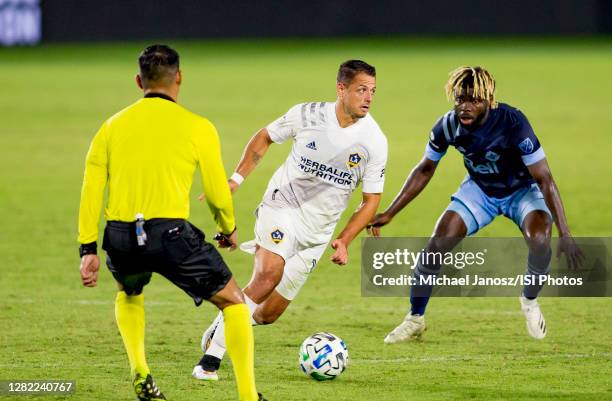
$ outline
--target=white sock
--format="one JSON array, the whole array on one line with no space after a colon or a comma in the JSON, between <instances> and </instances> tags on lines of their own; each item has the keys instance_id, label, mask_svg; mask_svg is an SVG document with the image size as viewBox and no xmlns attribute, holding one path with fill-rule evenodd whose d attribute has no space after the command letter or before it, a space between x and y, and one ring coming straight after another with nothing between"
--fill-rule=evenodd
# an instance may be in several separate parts
<instances>
[{"instance_id":1,"label":"white sock","mask_svg":"<svg viewBox=\"0 0 612 401\"><path fill-rule=\"evenodd\" d=\"M204 354L214 356L222 360L226 350L225 343L225 335L223 313L219 311L219 313L211 325L217 325L211 341L210 345Z\"/></svg>"},{"instance_id":2,"label":"white sock","mask_svg":"<svg viewBox=\"0 0 612 401\"><path fill-rule=\"evenodd\" d=\"M213 325L217 324L211 343L205 354L213 356L218 358L223 359L226 349L225 338L224 321L222 312L219 312L217 318L213 321ZM249 309L251 316L251 323L253 326L257 325L256 321L254 320L253 315L258 305L251 299L248 296L244 295L246 305Z\"/></svg>"},{"instance_id":3,"label":"white sock","mask_svg":"<svg viewBox=\"0 0 612 401\"><path fill-rule=\"evenodd\" d=\"M246 305L249 309L251 317L251 324L256 327L257 323L254 319L253 316L258 305L250 298L245 294L244 296Z\"/></svg>"},{"instance_id":4,"label":"white sock","mask_svg":"<svg viewBox=\"0 0 612 401\"><path fill-rule=\"evenodd\" d=\"M522 300L522 304L528 306L533 306L537 304L537 298L531 299L526 298L523 293L521 296Z\"/></svg>"}]
</instances>

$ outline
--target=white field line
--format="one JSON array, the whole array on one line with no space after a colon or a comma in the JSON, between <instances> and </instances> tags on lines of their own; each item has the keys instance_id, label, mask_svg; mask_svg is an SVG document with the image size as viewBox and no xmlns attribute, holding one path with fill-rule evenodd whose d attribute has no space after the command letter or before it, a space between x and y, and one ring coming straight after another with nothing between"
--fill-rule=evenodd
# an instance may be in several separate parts
<instances>
[{"instance_id":1,"label":"white field line","mask_svg":"<svg viewBox=\"0 0 612 401\"><path fill-rule=\"evenodd\" d=\"M495 356L487 355L457 355L441 356L421 357L386 359L350 359L350 365L400 364L418 362L422 363L488 361L498 361L502 362L515 361L524 361L548 359L560 359L564 360L579 359L607 359L612 358L612 353L604 353L582 354L568 354L522 355L513 355L503 354ZM74 366L61 362L59 363L43 363L31 365L0 364L0 368L15 369L49 369L53 368L82 370L83 366ZM98 364L88 364L86 368L122 368L126 364L118 362L114 363ZM156 367L179 367L183 364L171 362L155 362L151 364ZM280 363L275 361L256 360L255 365L276 365Z\"/></svg>"}]
</instances>

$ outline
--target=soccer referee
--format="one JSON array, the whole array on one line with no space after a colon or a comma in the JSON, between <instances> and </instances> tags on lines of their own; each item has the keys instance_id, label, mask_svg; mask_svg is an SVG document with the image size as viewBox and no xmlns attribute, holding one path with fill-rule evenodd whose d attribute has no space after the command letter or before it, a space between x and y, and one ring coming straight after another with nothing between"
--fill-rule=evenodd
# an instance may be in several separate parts
<instances>
[{"instance_id":1,"label":"soccer referee","mask_svg":"<svg viewBox=\"0 0 612 401\"><path fill-rule=\"evenodd\" d=\"M204 234L187 220L189 213L189 195L195 170L199 166L207 201L222 236L219 246L236 248L236 230L231 196L221 158L219 138L215 128L208 120L190 112L176 103L182 79L177 52L166 45L152 45L143 50L139 58L140 73L135 78L145 97L106 120L95 136L87 154L79 212L80 272L83 285L93 288L97 284L99 265L97 253L98 223L106 183L109 187L105 216L107 221L102 247L106 252L107 266L118 283L119 290L115 302L116 321L128 355L135 392L139 400L167 400L153 381L145 356L144 345L145 325L143 287L150 282L152 271L161 274L192 297L197 306L207 299L224 312L228 350L233 363L240 400L251 401L264 399L256 391L253 368L253 338L249 312L237 283L215 247L204 241Z\"/></svg>"}]
</instances>

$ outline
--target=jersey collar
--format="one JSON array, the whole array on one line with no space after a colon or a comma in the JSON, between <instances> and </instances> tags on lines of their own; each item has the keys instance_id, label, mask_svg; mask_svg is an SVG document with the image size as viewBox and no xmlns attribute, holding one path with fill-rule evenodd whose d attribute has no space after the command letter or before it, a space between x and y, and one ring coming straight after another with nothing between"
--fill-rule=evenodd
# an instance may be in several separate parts
<instances>
[{"instance_id":1,"label":"jersey collar","mask_svg":"<svg viewBox=\"0 0 612 401\"><path fill-rule=\"evenodd\" d=\"M160 98L173 102L175 102L171 97L165 94L160 93L150 92L145 95L144 98L156 98L154 97Z\"/></svg>"}]
</instances>

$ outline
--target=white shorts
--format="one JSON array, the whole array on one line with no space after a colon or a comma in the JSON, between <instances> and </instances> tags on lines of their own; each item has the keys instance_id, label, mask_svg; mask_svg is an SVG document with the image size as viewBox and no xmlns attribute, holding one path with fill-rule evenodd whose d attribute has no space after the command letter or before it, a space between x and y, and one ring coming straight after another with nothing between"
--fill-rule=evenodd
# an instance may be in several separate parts
<instances>
[{"instance_id":1,"label":"white shorts","mask_svg":"<svg viewBox=\"0 0 612 401\"><path fill-rule=\"evenodd\" d=\"M309 235L301 235L301 227L295 224L296 220L290 209L273 209L263 204L258 207L256 212L255 235L255 240L241 244L240 248L246 252L255 253L255 244L281 256L286 261L282 278L276 289L279 294L291 302L296 296L317 264L326 249L329 239L321 243L304 242L303 237L313 237Z\"/></svg>"}]
</instances>

